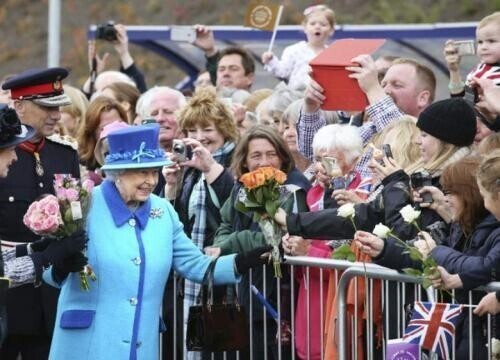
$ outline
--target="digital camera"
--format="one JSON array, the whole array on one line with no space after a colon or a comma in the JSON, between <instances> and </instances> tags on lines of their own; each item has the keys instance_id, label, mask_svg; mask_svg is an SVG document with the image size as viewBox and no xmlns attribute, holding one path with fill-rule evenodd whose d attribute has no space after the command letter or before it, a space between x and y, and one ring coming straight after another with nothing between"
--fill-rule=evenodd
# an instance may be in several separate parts
<instances>
[{"instance_id":1,"label":"digital camera","mask_svg":"<svg viewBox=\"0 0 500 360\"><path fill-rule=\"evenodd\" d=\"M176 154L177 159L175 159L179 162L183 162L192 158L192 151L191 147L185 145L183 141L179 139L174 139L173 141L173 145L172 150L174 154Z\"/></svg>"},{"instance_id":2,"label":"digital camera","mask_svg":"<svg viewBox=\"0 0 500 360\"><path fill-rule=\"evenodd\" d=\"M95 38L98 40L112 41L116 41L118 39L117 36L117 31L114 25L114 22L110 21L106 24L102 24L98 25L96 29Z\"/></svg>"}]
</instances>

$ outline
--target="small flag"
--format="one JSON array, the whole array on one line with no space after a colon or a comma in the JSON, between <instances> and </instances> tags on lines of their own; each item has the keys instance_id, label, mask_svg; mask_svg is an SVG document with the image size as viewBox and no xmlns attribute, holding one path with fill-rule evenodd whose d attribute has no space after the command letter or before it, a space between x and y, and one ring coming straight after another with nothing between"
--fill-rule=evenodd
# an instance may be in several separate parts
<instances>
[{"instance_id":1,"label":"small flag","mask_svg":"<svg viewBox=\"0 0 500 360\"><path fill-rule=\"evenodd\" d=\"M412 314L412 317L405 331L403 338L405 342L420 344L423 348L436 353L444 360L451 359L451 349L455 333L455 324L463 308L462 305L456 304L421 302L416 301Z\"/></svg>"},{"instance_id":2,"label":"small flag","mask_svg":"<svg viewBox=\"0 0 500 360\"><path fill-rule=\"evenodd\" d=\"M245 26L268 31L273 31L276 24L276 20L278 16L280 6L278 5L265 2L252 2L248 5L245 17Z\"/></svg>"},{"instance_id":3,"label":"small flag","mask_svg":"<svg viewBox=\"0 0 500 360\"><path fill-rule=\"evenodd\" d=\"M421 360L420 351L420 345L416 344L404 342L400 337L399 339L389 339L387 342L386 351L386 355L385 359L388 360Z\"/></svg>"}]
</instances>

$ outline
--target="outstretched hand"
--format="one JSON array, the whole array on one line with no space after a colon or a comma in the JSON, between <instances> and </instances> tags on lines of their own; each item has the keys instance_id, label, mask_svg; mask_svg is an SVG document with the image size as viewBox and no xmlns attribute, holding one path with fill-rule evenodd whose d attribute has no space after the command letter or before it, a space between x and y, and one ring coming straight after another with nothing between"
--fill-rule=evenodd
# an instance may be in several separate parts
<instances>
[{"instance_id":1,"label":"outstretched hand","mask_svg":"<svg viewBox=\"0 0 500 360\"><path fill-rule=\"evenodd\" d=\"M266 245L251 250L245 253L240 253L236 255L235 259L235 263L236 269L239 274L243 274L247 273L250 268L254 268L267 262L269 258L270 252L273 247L270 245Z\"/></svg>"}]
</instances>

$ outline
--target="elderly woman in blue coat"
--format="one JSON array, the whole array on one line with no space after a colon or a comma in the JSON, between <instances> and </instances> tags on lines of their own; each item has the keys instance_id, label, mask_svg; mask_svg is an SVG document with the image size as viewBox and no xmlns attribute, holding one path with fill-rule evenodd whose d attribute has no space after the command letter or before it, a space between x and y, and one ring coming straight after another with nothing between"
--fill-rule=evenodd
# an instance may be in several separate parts
<instances>
[{"instance_id":1,"label":"elderly woman in blue coat","mask_svg":"<svg viewBox=\"0 0 500 360\"><path fill-rule=\"evenodd\" d=\"M91 289L87 292L80 290L78 273L66 274L55 266L43 273L45 280L54 286L61 287L55 328L49 359L158 359L159 328L161 328L160 309L165 283L171 267L181 275L193 281L202 282L212 258L203 254L186 235L176 213L167 201L152 194L158 180L159 169L171 163L158 146L159 127L155 125L146 125L119 130L108 135L110 152L103 167L107 175L106 181L94 189L91 207L87 219L88 244L87 257L97 276L97 281L91 283ZM215 284L234 283L239 281L239 274L246 272L250 267L261 263L261 256L268 248L260 248L251 254L222 256L218 259L214 271Z\"/></svg>"}]
</instances>

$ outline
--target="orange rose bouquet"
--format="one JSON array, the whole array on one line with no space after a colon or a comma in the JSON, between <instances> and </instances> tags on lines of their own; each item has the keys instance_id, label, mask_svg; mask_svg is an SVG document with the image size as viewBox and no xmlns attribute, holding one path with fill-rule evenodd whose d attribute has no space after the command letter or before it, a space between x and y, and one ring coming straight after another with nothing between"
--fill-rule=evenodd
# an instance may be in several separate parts
<instances>
[{"instance_id":1,"label":"orange rose bouquet","mask_svg":"<svg viewBox=\"0 0 500 360\"><path fill-rule=\"evenodd\" d=\"M281 278L280 258L279 245L281 241L281 227L274 221L274 217L280 205L283 193L282 186L286 180L286 174L283 172L273 167L261 167L254 171L243 174L238 180L244 185L236 203L236 209L244 213L253 212L253 220L258 223L261 229L267 243L273 246L272 254L275 276Z\"/></svg>"}]
</instances>

